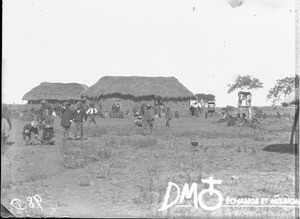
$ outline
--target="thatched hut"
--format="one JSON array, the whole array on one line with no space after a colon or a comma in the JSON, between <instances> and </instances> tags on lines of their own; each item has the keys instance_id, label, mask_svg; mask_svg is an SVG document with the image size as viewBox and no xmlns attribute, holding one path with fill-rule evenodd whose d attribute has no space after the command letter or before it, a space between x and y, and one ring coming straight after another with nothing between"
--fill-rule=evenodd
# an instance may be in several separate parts
<instances>
[{"instance_id":1,"label":"thatched hut","mask_svg":"<svg viewBox=\"0 0 300 219\"><path fill-rule=\"evenodd\" d=\"M40 104L42 100L46 100L49 103L53 104L58 103L62 103L66 101L68 101L71 103L75 103L81 100L81 93L88 88L87 86L82 84L76 83L53 83L43 82L38 86L34 88L25 94L22 99L28 101L28 104Z\"/></svg>"},{"instance_id":2,"label":"thatched hut","mask_svg":"<svg viewBox=\"0 0 300 219\"><path fill-rule=\"evenodd\" d=\"M194 94L185 87L174 77L144 77L134 76L130 77L120 76L105 76L98 80L98 82L82 93L82 96L97 103L102 112L110 111L115 103L121 104L121 111L125 112L129 110L132 113L133 108L140 106L142 103L154 106L163 104L170 107L174 111L178 111L180 115L188 115L189 111L189 104L190 98L194 98Z\"/></svg>"}]
</instances>

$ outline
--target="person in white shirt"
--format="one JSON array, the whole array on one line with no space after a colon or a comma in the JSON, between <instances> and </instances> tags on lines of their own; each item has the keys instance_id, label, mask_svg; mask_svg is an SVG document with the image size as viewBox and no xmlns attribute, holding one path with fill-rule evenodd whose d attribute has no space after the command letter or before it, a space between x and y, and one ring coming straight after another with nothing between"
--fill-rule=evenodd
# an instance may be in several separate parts
<instances>
[{"instance_id":1,"label":"person in white shirt","mask_svg":"<svg viewBox=\"0 0 300 219\"><path fill-rule=\"evenodd\" d=\"M88 116L88 128L90 125L92 121L98 128L97 122L96 124L95 118L97 113L97 109L94 107L94 103L92 101L90 104L90 108L88 109L86 113Z\"/></svg>"}]
</instances>

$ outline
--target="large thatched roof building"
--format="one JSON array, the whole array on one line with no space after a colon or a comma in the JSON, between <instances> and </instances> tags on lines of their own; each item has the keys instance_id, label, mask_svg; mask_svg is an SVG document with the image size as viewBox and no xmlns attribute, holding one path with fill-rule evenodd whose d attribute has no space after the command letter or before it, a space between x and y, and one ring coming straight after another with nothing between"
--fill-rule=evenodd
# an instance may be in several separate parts
<instances>
[{"instance_id":1,"label":"large thatched roof building","mask_svg":"<svg viewBox=\"0 0 300 219\"><path fill-rule=\"evenodd\" d=\"M144 77L134 76L130 77L120 76L106 76L101 78L98 82L82 93L82 96L90 100L94 100L96 102L101 103L102 111L110 111L113 104L117 102L121 103L121 110L125 112L128 110L132 111L133 108L138 106L142 103L153 105L162 103L170 107L174 111L178 111L182 114L187 114L189 111L189 100L194 97L194 94L185 87L174 77Z\"/></svg>"},{"instance_id":2,"label":"large thatched roof building","mask_svg":"<svg viewBox=\"0 0 300 219\"><path fill-rule=\"evenodd\" d=\"M38 86L34 88L25 94L22 99L28 101L28 104L38 104L43 100L47 100L49 104L50 103L60 103L66 101L75 102L80 100L81 98L81 93L88 88L87 86L82 84L76 83L53 83L43 82Z\"/></svg>"}]
</instances>

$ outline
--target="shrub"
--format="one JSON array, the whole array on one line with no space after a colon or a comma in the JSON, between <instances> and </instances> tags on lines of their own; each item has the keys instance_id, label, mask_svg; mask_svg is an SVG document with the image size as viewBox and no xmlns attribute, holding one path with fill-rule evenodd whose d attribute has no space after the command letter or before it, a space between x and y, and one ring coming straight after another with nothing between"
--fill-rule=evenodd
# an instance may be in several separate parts
<instances>
[{"instance_id":1,"label":"shrub","mask_svg":"<svg viewBox=\"0 0 300 219\"><path fill-rule=\"evenodd\" d=\"M112 154L111 149L108 147L100 147L98 151L98 156L102 158L110 158Z\"/></svg>"},{"instance_id":2,"label":"shrub","mask_svg":"<svg viewBox=\"0 0 300 219\"><path fill-rule=\"evenodd\" d=\"M264 114L263 110L262 110L257 107L252 107L252 110L254 118L262 118Z\"/></svg>"},{"instance_id":3,"label":"shrub","mask_svg":"<svg viewBox=\"0 0 300 219\"><path fill-rule=\"evenodd\" d=\"M62 149L64 154L63 159L63 166L68 169L82 168L89 164L97 161L101 158L107 158L111 157L111 149L107 147L102 146L102 147L97 146L94 142L89 142L89 144L84 143L80 142L81 143L69 142L71 143L66 143L63 145L63 149Z\"/></svg>"},{"instance_id":4,"label":"shrub","mask_svg":"<svg viewBox=\"0 0 300 219\"><path fill-rule=\"evenodd\" d=\"M90 178L87 176L83 176L85 177L82 177L79 183L80 186L89 186L90 184Z\"/></svg>"},{"instance_id":5,"label":"shrub","mask_svg":"<svg viewBox=\"0 0 300 219\"><path fill-rule=\"evenodd\" d=\"M158 144L158 142L157 138L149 136L150 137L137 137L133 139L130 140L129 144L131 144L131 146L137 149L138 148L146 148L154 146Z\"/></svg>"},{"instance_id":6,"label":"shrub","mask_svg":"<svg viewBox=\"0 0 300 219\"><path fill-rule=\"evenodd\" d=\"M174 118L179 118L179 114L178 111L175 111L174 114Z\"/></svg>"}]
</instances>

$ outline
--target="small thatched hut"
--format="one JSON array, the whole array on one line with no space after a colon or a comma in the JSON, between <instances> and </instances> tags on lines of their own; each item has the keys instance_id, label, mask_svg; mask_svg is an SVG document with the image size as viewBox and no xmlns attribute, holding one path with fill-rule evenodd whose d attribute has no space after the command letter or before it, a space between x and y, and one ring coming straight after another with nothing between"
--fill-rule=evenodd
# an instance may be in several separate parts
<instances>
[{"instance_id":1,"label":"small thatched hut","mask_svg":"<svg viewBox=\"0 0 300 219\"><path fill-rule=\"evenodd\" d=\"M136 107L139 107L142 103L154 106L163 104L167 106L171 107L172 111L178 111L180 115L188 115L189 111L189 100L194 97L194 94L185 87L174 77L144 77L134 76L130 77L120 76L105 76L98 80L98 82L82 93L82 97L85 97L86 99L95 101L101 107L99 107L102 112L106 111L110 111L115 103L119 103L121 107L120 111L126 112L128 109L132 114L132 110Z\"/></svg>"},{"instance_id":2,"label":"small thatched hut","mask_svg":"<svg viewBox=\"0 0 300 219\"><path fill-rule=\"evenodd\" d=\"M53 83L43 82L38 86L34 88L25 94L22 99L28 101L28 104L40 104L41 100L45 100L49 103L55 104L56 103L61 103L66 101L70 101L70 103L74 103L80 100L81 98L81 93L88 88L87 86L82 84L76 83Z\"/></svg>"}]
</instances>

